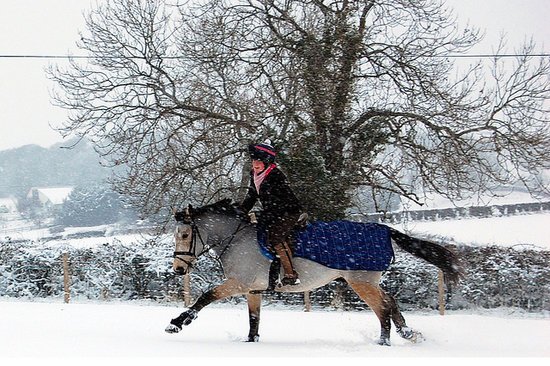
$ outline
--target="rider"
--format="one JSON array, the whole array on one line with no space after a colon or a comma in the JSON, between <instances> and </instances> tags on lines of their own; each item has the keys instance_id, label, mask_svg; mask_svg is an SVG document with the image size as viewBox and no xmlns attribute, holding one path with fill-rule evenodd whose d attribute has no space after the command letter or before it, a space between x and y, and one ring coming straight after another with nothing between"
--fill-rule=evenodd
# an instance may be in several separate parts
<instances>
[{"instance_id":1,"label":"rider","mask_svg":"<svg viewBox=\"0 0 550 366\"><path fill-rule=\"evenodd\" d=\"M294 269L292 261L291 232L298 220L302 211L302 207L292 190L285 175L275 164L276 152L267 139L264 143L249 145L248 149L252 162L250 184L247 195L241 205L244 212L249 212L259 198L263 208L261 219L266 226L268 235L268 244L273 249L280 260L284 271L284 276L281 282L285 285L296 285L300 283L297 273Z\"/></svg>"}]
</instances>

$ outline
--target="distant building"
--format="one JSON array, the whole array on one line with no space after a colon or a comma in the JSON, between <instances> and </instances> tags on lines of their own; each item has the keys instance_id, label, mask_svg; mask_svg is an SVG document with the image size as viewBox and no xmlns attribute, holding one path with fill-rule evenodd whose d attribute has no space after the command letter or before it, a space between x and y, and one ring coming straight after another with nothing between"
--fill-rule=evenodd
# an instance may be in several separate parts
<instances>
[{"instance_id":1,"label":"distant building","mask_svg":"<svg viewBox=\"0 0 550 366\"><path fill-rule=\"evenodd\" d=\"M12 213L17 212L17 201L15 198L11 197L3 197L5 198L0 198L0 214L7 213Z\"/></svg>"},{"instance_id":2,"label":"distant building","mask_svg":"<svg viewBox=\"0 0 550 366\"><path fill-rule=\"evenodd\" d=\"M40 205L42 208L49 209L55 209L61 206L66 198L67 198L72 191L74 187L32 187L29 191L26 198Z\"/></svg>"}]
</instances>

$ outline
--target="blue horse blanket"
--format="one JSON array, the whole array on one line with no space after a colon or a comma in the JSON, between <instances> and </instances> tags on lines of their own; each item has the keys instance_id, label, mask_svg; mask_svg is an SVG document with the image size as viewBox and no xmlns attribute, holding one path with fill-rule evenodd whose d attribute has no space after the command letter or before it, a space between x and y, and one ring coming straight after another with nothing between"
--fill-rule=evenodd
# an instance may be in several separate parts
<instances>
[{"instance_id":1,"label":"blue horse blanket","mask_svg":"<svg viewBox=\"0 0 550 366\"><path fill-rule=\"evenodd\" d=\"M340 221L326 222L318 221L307 225L304 229L296 232L294 236L295 246L294 256L314 261L330 268L344 270L360 270L383 271L388 268L394 256L390 235L390 227L376 223L363 223L347 221ZM265 229L258 227L258 242L262 253L272 261L275 257L267 245L267 234Z\"/></svg>"}]
</instances>

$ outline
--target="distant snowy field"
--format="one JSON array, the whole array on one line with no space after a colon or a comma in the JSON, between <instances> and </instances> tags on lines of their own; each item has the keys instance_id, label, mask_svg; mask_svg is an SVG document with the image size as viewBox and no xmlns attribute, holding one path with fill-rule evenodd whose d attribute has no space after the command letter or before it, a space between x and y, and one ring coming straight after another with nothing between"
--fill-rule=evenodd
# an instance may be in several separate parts
<instances>
[{"instance_id":1,"label":"distant snowy field","mask_svg":"<svg viewBox=\"0 0 550 366\"><path fill-rule=\"evenodd\" d=\"M489 245L526 247L532 249L539 249L550 250L550 213L542 212L502 217L480 218L462 218L458 220L423 221L410 221L390 226L413 235L431 235L439 237L450 243L459 243L469 245ZM92 247L99 244L107 243L111 244L116 243L130 244L137 240L145 240L146 236L139 234L127 234L123 235L112 233L113 229L107 225L94 228L67 228L63 235L68 235L93 230L106 231L105 236L76 239L60 239L52 240L46 239L51 235L47 229L30 230L24 229L10 228L9 232L0 230L1 238L8 236L15 240L47 241L49 246L62 245L68 245L76 247Z\"/></svg>"},{"instance_id":2,"label":"distant snowy field","mask_svg":"<svg viewBox=\"0 0 550 366\"><path fill-rule=\"evenodd\" d=\"M429 221L413 221L391 226L415 234L440 236L453 243L460 243L468 245L491 245L535 249L550 250L550 213L538 213L504 217L474 218L455 220Z\"/></svg>"},{"instance_id":3,"label":"distant snowy field","mask_svg":"<svg viewBox=\"0 0 550 366\"><path fill-rule=\"evenodd\" d=\"M411 221L391 226L415 234L439 236L453 243L459 243L469 245L494 245L511 247L516 245L519 249L522 245L530 249L539 249L550 250L550 213L542 212L538 213L528 213L520 215L484 218L463 218L456 220L424 221ZM540 201L531 197L528 193L511 190L502 190L499 197L473 197L453 204L444 198L435 196L427 199L425 206L411 205L404 207L408 210L437 209L460 207L519 204L524 203L536 203ZM545 197L541 201L550 201L550 197Z\"/></svg>"},{"instance_id":4,"label":"distant snowy field","mask_svg":"<svg viewBox=\"0 0 550 366\"><path fill-rule=\"evenodd\" d=\"M182 362L189 357L224 357L229 363L233 357L263 357L267 358L286 357L306 357L312 361L318 358L366 357L389 358L401 357L420 358L447 357L550 357L550 318L537 314L527 314L510 310L487 311L483 313L449 312L442 317L436 312L420 312L404 313L409 326L423 333L425 342L414 344L400 338L393 329L391 348L375 344L379 335L379 323L371 311L358 312L285 310L269 307L263 308L260 329L260 342L252 344L243 342L248 330L248 317L245 305L221 305L205 308L194 322L177 334L165 334L164 328L170 320L182 311L182 307L121 303L77 303L71 304L16 301L3 299L0 303L0 358L11 357L54 358L125 357L137 358L150 357L178 357Z\"/></svg>"},{"instance_id":5,"label":"distant snowy field","mask_svg":"<svg viewBox=\"0 0 550 366\"><path fill-rule=\"evenodd\" d=\"M390 226L411 234L435 236L454 244L512 246L550 250L550 212L540 212L509 216L482 218L462 218L455 220L423 221L410 221ZM94 231L106 231L105 236L76 239L72 238L67 238L52 240L47 238L52 236L48 229L31 229L28 222L20 220L0 221L0 239L8 236L15 240L48 241L48 245L68 245L78 247L92 247L98 244L111 243L131 244L134 240L143 240L145 236L137 234L123 235L115 233L125 228L116 225L107 225L88 228L66 228L61 235L67 237L81 232ZM540 202L526 193L507 190L502 190L501 197L496 198L478 197L453 203L441 197L428 197L424 206L420 206L412 204L402 208L408 210L418 210L439 208L466 207L484 205L498 205ZM545 197L542 201L550 201L550 197Z\"/></svg>"}]
</instances>

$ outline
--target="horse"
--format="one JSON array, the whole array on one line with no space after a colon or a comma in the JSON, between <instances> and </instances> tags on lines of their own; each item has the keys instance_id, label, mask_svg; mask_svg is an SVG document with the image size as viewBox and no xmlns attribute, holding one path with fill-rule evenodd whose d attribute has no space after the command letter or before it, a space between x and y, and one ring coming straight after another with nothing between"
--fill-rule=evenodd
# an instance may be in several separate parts
<instances>
[{"instance_id":1,"label":"horse","mask_svg":"<svg viewBox=\"0 0 550 366\"><path fill-rule=\"evenodd\" d=\"M413 342L418 342L424 339L421 333L407 326L406 322L398 307L396 300L378 286L383 270L346 270L330 268L315 261L295 256L293 261L295 268L300 275L301 284L289 286L274 286L270 278L271 259L264 255L258 245L256 225L245 219L229 198L216 203L196 208L189 205L185 210L174 213L176 223L175 236L176 247L173 256L173 270L179 274L190 274L199 256L208 253L215 256L221 264L225 275L225 281L205 292L185 311L171 321L165 329L166 333L177 333L196 319L201 309L215 301L234 296L245 295L247 299L249 316L249 332L245 342L259 342L260 311L263 292L269 290L281 292L306 292L323 286L339 278L345 280L353 290L373 311L379 319L381 330L377 344L389 346L392 320L400 337ZM376 224L386 228L391 238L390 247L393 242L406 251L438 267L443 271L445 280L449 285L458 281L461 274L457 256L446 248L435 243L412 237L384 225ZM279 266L277 273L281 276Z\"/></svg>"}]
</instances>

